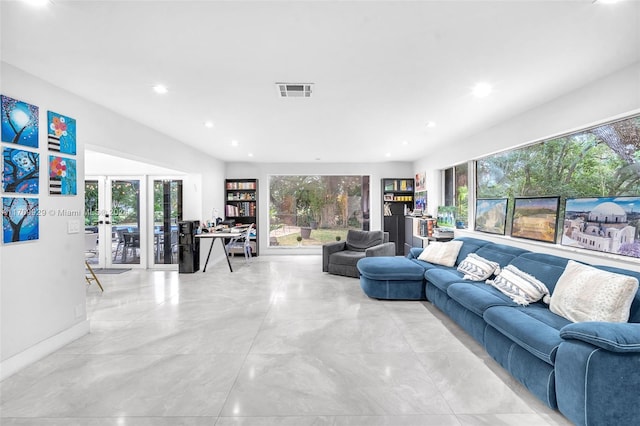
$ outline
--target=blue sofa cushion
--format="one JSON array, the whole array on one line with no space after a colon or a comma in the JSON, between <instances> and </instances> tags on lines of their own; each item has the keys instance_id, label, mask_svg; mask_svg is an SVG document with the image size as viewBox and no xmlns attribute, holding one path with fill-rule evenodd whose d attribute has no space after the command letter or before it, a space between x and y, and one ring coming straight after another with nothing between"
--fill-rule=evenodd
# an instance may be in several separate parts
<instances>
[{"instance_id":1,"label":"blue sofa cushion","mask_svg":"<svg viewBox=\"0 0 640 426\"><path fill-rule=\"evenodd\" d=\"M450 284L447 289L447 294L453 299L463 306L477 315L482 317L487 308L494 306L509 306L516 307L518 305L505 295L493 287L485 283L471 282L467 282L461 283L460 282Z\"/></svg>"},{"instance_id":2,"label":"blue sofa cushion","mask_svg":"<svg viewBox=\"0 0 640 426\"><path fill-rule=\"evenodd\" d=\"M416 280L422 282L424 275L424 269L415 263L408 259L403 257L365 257L358 261L356 265L361 275L369 279L380 280L392 280L396 281L409 280Z\"/></svg>"},{"instance_id":3,"label":"blue sofa cushion","mask_svg":"<svg viewBox=\"0 0 640 426\"><path fill-rule=\"evenodd\" d=\"M424 276L428 282L446 293L449 286L454 283L464 282L473 283L473 281L463 279L463 274L454 267L442 267L429 269L424 272Z\"/></svg>"},{"instance_id":4,"label":"blue sofa cushion","mask_svg":"<svg viewBox=\"0 0 640 426\"><path fill-rule=\"evenodd\" d=\"M489 243L479 248L475 253L484 258L498 263L502 267L506 266L519 256L529 252L526 250L506 245L501 244Z\"/></svg>"},{"instance_id":5,"label":"blue sofa cushion","mask_svg":"<svg viewBox=\"0 0 640 426\"><path fill-rule=\"evenodd\" d=\"M551 295L558 280L564 271L567 263L569 259L562 257L540 253L535 253L532 252L521 255L510 263L522 271L531 275L545 284Z\"/></svg>"},{"instance_id":6,"label":"blue sofa cushion","mask_svg":"<svg viewBox=\"0 0 640 426\"><path fill-rule=\"evenodd\" d=\"M630 323L622 323L614 324L606 322L581 322L567 325L561 329L560 336L565 339L571 339L583 341L612 352L640 352L640 324Z\"/></svg>"},{"instance_id":7,"label":"blue sofa cushion","mask_svg":"<svg viewBox=\"0 0 640 426\"><path fill-rule=\"evenodd\" d=\"M563 340L560 336L560 329L571 322L551 312L545 304L537 303L525 307L496 306L490 307L485 311L483 317L487 323L533 355L551 365L555 364L555 356L558 347Z\"/></svg>"}]
</instances>

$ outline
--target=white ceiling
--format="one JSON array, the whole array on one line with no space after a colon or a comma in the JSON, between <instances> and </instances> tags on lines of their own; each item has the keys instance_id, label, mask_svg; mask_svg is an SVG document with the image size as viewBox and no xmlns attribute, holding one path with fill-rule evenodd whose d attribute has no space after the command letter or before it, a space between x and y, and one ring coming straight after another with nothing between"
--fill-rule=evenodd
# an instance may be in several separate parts
<instances>
[{"instance_id":1,"label":"white ceiling","mask_svg":"<svg viewBox=\"0 0 640 426\"><path fill-rule=\"evenodd\" d=\"M293 1L54 1L40 10L15 1L1 3L2 60L226 161L289 162L351 162L410 161L449 147L448 143L498 123L640 60L640 3L634 0L607 6L588 0L558 1ZM275 82L315 82L312 99L279 99ZM487 98L475 99L469 90L478 80L492 83L495 91ZM170 93L158 96L151 89L155 83L166 83ZM212 130L203 125L208 119L216 124ZM426 128L428 120L438 123L435 128Z\"/></svg>"}]
</instances>

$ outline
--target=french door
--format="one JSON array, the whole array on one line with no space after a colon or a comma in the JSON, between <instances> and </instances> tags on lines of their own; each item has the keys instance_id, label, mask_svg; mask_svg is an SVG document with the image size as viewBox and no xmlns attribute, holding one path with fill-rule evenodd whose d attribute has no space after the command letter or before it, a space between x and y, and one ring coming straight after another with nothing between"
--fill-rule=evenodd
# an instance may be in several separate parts
<instances>
[{"instance_id":1,"label":"french door","mask_svg":"<svg viewBox=\"0 0 640 426\"><path fill-rule=\"evenodd\" d=\"M178 260L178 221L182 220L182 179L169 177L135 176L87 176L85 180L85 233L98 233L98 244L93 247L94 238L89 236L87 240L92 246L85 249L93 251L96 255L88 261L97 267L108 268L138 268L152 267L162 269L176 269Z\"/></svg>"},{"instance_id":2,"label":"french door","mask_svg":"<svg viewBox=\"0 0 640 426\"><path fill-rule=\"evenodd\" d=\"M146 187L144 178L140 176L97 176L85 178L85 232L98 232L98 243L95 249L97 255L94 260L98 267L109 268L132 268L147 267L147 235L145 198L140 195L146 193Z\"/></svg>"}]
</instances>

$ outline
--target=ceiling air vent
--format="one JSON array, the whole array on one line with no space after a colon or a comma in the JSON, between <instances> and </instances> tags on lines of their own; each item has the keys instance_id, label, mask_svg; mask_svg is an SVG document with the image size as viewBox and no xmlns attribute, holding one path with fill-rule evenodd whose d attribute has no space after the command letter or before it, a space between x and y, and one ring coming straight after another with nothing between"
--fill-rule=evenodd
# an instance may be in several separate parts
<instances>
[{"instance_id":1,"label":"ceiling air vent","mask_svg":"<svg viewBox=\"0 0 640 426\"><path fill-rule=\"evenodd\" d=\"M311 97L312 93L313 83L275 83L278 91L279 97L284 98L307 98Z\"/></svg>"}]
</instances>

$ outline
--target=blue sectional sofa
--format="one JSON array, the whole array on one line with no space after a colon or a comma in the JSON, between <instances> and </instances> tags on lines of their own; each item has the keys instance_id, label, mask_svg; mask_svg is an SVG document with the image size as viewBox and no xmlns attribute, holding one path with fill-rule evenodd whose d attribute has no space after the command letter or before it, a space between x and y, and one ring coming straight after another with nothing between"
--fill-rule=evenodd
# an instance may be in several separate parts
<instances>
[{"instance_id":1,"label":"blue sectional sofa","mask_svg":"<svg viewBox=\"0 0 640 426\"><path fill-rule=\"evenodd\" d=\"M515 378L548 406L558 410L575 424L592 426L640 424L640 294L636 293L631 305L628 323L600 322L572 322L552 312L547 304L538 301L523 307L494 287L484 282L465 280L456 267L470 252L504 266L512 265L542 281L553 294L556 283L564 271L569 259L525 250L476 238L464 237L455 239L463 242L455 266L449 267L431 264L418 259L423 248L413 248L405 258L376 258L358 264L363 289L369 296L384 299L413 299L426 298L463 328L483 346L487 352ZM640 272L604 266L595 266L599 269L631 276L640 280ZM407 273L400 273L408 261L422 268L424 279L419 284L414 267ZM402 291L393 291L395 283L402 284ZM424 292L416 292L418 284L424 288ZM406 290L408 284L414 285L411 291ZM381 272L376 276L375 267Z\"/></svg>"}]
</instances>

